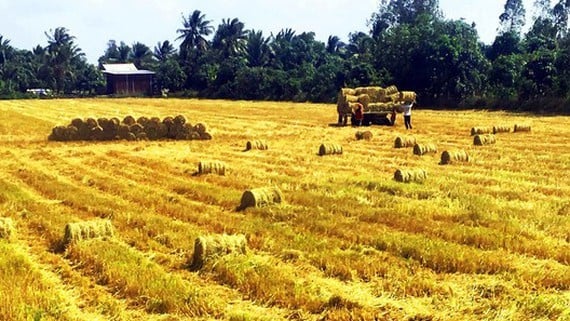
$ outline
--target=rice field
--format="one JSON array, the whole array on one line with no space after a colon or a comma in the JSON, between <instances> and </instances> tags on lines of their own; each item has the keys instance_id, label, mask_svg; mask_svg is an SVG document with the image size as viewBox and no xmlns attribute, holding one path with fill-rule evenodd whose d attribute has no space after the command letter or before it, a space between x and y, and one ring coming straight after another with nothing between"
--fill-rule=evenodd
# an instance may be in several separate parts
<instances>
[{"instance_id":1,"label":"rice field","mask_svg":"<svg viewBox=\"0 0 570 321\"><path fill-rule=\"evenodd\" d=\"M570 320L570 117L552 117L498 112L414 110L412 131L406 131L400 114L395 127L369 126L370 140L357 140L355 134L360 128L330 126L337 120L336 105L200 100L152 99L0 100L0 217L11 225L0 239L0 320L444 320ZM185 116L189 123L205 123L213 139L206 141L156 141L56 142L46 140L53 127L68 124L73 118L126 117ZM246 249L226 251L218 242L214 250L201 240L202 253L222 253L204 258L199 267L192 264L197 239L206 241L223 235L245 237ZM283 202L239 209L243 193L258 188L276 188ZM65 226L100 221L111 222L113 234L82 233L69 243ZM472 127L511 127L511 132L497 132L495 144L475 147L471 133ZM436 152L415 156L413 147L393 148L396 137L411 136L420 144L437 145ZM398 169L424 170L427 176L418 183L400 183L393 178ZM440 165L443 151L464 150L470 161ZM200 162L222 162L223 173L200 174ZM319 156L322 144L342 145L342 152ZM247 142L263 141L268 149L247 148ZM514 131L514 126L530 126L531 131Z\"/></svg>"}]
</instances>

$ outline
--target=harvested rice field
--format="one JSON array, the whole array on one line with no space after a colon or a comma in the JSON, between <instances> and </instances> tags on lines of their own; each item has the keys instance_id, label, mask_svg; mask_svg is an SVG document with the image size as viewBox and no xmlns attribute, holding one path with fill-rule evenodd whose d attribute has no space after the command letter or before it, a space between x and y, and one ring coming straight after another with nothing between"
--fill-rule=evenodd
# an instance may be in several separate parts
<instances>
[{"instance_id":1,"label":"harvested rice field","mask_svg":"<svg viewBox=\"0 0 570 321\"><path fill-rule=\"evenodd\" d=\"M370 126L371 140L356 140L358 128L331 126L337 120L336 105L162 99L0 100L0 232L0 320L466 320L570 320L570 117L552 117L498 112L414 110L412 131L406 131L400 113L395 127ZM80 118L164 117L183 115L190 124L205 123L212 140L173 140L47 141L52 129ZM471 128L509 126L511 132L497 132L494 145L474 146ZM412 136L418 144L436 145L438 151L415 156L413 146L395 149L394 140L401 136ZM419 182L402 183L394 180L394 171L424 169L426 176ZM457 157L447 165L441 162L443 152L461 151L469 158ZM342 145L342 153L318 154L322 144ZM200 172L198 164L223 164L223 171ZM252 141L263 141L268 149L245 148ZM251 195L253 206L239 206L243 195ZM256 199L257 188L274 193ZM514 125L527 126L531 131L514 131Z\"/></svg>"}]
</instances>

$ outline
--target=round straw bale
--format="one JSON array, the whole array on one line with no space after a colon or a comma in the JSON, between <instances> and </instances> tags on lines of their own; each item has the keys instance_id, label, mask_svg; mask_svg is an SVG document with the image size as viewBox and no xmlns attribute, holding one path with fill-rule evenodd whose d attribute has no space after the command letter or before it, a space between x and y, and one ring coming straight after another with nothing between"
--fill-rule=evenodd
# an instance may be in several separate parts
<instances>
[{"instance_id":1,"label":"round straw bale","mask_svg":"<svg viewBox=\"0 0 570 321\"><path fill-rule=\"evenodd\" d=\"M176 115L178 116L174 117L173 122L176 124L180 125L184 125L186 122L186 118L182 115Z\"/></svg>"},{"instance_id":2,"label":"round straw bale","mask_svg":"<svg viewBox=\"0 0 570 321\"><path fill-rule=\"evenodd\" d=\"M190 265L192 269L197 269L201 268L206 260L230 254L246 254L247 250L247 241L245 235L217 235L201 236L195 239L194 251Z\"/></svg>"},{"instance_id":3,"label":"round straw bale","mask_svg":"<svg viewBox=\"0 0 570 321\"><path fill-rule=\"evenodd\" d=\"M79 140L80 138L79 131L75 126L71 125L68 125L66 129L66 140L73 141Z\"/></svg>"},{"instance_id":4,"label":"round straw bale","mask_svg":"<svg viewBox=\"0 0 570 321\"><path fill-rule=\"evenodd\" d=\"M144 127L146 127L149 121L148 117L142 116L140 117L136 120L136 124L137 123L143 126Z\"/></svg>"},{"instance_id":5,"label":"round straw bale","mask_svg":"<svg viewBox=\"0 0 570 321\"><path fill-rule=\"evenodd\" d=\"M441 164L449 164L457 162L469 162L470 158L467 152L463 150L456 150L452 151L444 151L441 156Z\"/></svg>"},{"instance_id":6,"label":"round straw bale","mask_svg":"<svg viewBox=\"0 0 570 321\"><path fill-rule=\"evenodd\" d=\"M192 138L192 133L193 129L191 125L186 123L184 124L179 124L174 126L174 127L178 127L175 139L180 140L191 140Z\"/></svg>"},{"instance_id":7,"label":"round straw bale","mask_svg":"<svg viewBox=\"0 0 570 321\"><path fill-rule=\"evenodd\" d=\"M473 127L471 130L471 136L473 136L483 134L488 134L492 132L492 129L489 127Z\"/></svg>"},{"instance_id":8,"label":"round straw bale","mask_svg":"<svg viewBox=\"0 0 570 321\"><path fill-rule=\"evenodd\" d=\"M369 105L371 101L371 97L367 94L363 94L358 96L358 102L363 105L364 108L368 108L368 104Z\"/></svg>"},{"instance_id":9,"label":"round straw bale","mask_svg":"<svg viewBox=\"0 0 570 321\"><path fill-rule=\"evenodd\" d=\"M95 127L90 130L89 138L92 140L103 140L104 134L104 133L103 129L99 126Z\"/></svg>"},{"instance_id":10,"label":"round straw bale","mask_svg":"<svg viewBox=\"0 0 570 321\"><path fill-rule=\"evenodd\" d=\"M135 123L129 126L129 131L135 135L135 136L140 133L144 131L144 130L143 126L137 123Z\"/></svg>"},{"instance_id":11,"label":"round straw bale","mask_svg":"<svg viewBox=\"0 0 570 321\"><path fill-rule=\"evenodd\" d=\"M144 141L149 140L147 135L146 132L142 131L136 134L135 135L137 141Z\"/></svg>"},{"instance_id":12,"label":"round straw bale","mask_svg":"<svg viewBox=\"0 0 570 321\"><path fill-rule=\"evenodd\" d=\"M357 131L355 134L355 138L358 140L371 140L373 137L373 135L371 131Z\"/></svg>"},{"instance_id":13,"label":"round straw bale","mask_svg":"<svg viewBox=\"0 0 570 321\"><path fill-rule=\"evenodd\" d=\"M343 98L345 103L353 103L358 102L359 98L359 96L353 95L345 95Z\"/></svg>"},{"instance_id":14,"label":"round straw bale","mask_svg":"<svg viewBox=\"0 0 570 321\"><path fill-rule=\"evenodd\" d=\"M14 234L15 228L14 229L14 224L11 218L0 218L0 239L10 240Z\"/></svg>"},{"instance_id":15,"label":"round straw bale","mask_svg":"<svg viewBox=\"0 0 570 321\"><path fill-rule=\"evenodd\" d=\"M386 96L390 96L398 93L398 88L394 85L390 85L392 86L388 86L385 90L386 94Z\"/></svg>"},{"instance_id":16,"label":"round straw bale","mask_svg":"<svg viewBox=\"0 0 570 321\"><path fill-rule=\"evenodd\" d=\"M49 135L48 140L55 141L65 141L66 139L66 133L67 127L63 126L57 126L53 128L52 129L52 133Z\"/></svg>"},{"instance_id":17,"label":"round straw bale","mask_svg":"<svg viewBox=\"0 0 570 321\"><path fill-rule=\"evenodd\" d=\"M97 121L98 125L102 128L106 128L108 124L109 120L108 119L104 117L101 117L97 119Z\"/></svg>"},{"instance_id":18,"label":"round straw bale","mask_svg":"<svg viewBox=\"0 0 570 321\"><path fill-rule=\"evenodd\" d=\"M128 132L126 139L128 141L135 141L137 140L137 136L134 133Z\"/></svg>"},{"instance_id":19,"label":"round straw bale","mask_svg":"<svg viewBox=\"0 0 570 321\"><path fill-rule=\"evenodd\" d=\"M529 125L524 125L516 124L514 127L514 132L530 132L531 130L531 126Z\"/></svg>"},{"instance_id":20,"label":"round straw bale","mask_svg":"<svg viewBox=\"0 0 570 321\"><path fill-rule=\"evenodd\" d=\"M97 122L98 121L93 118L88 118L85 120L85 124L86 122L88 128L91 129L92 129L98 126Z\"/></svg>"},{"instance_id":21,"label":"round straw bale","mask_svg":"<svg viewBox=\"0 0 570 321\"><path fill-rule=\"evenodd\" d=\"M198 123L193 127L193 131L195 131L201 134L205 133L207 130L207 126L203 123Z\"/></svg>"},{"instance_id":22,"label":"round straw bale","mask_svg":"<svg viewBox=\"0 0 570 321\"><path fill-rule=\"evenodd\" d=\"M331 155L338 155L343 154L343 147L338 144L329 143L325 144L321 144L319 148L319 154L320 156Z\"/></svg>"},{"instance_id":23,"label":"round straw bale","mask_svg":"<svg viewBox=\"0 0 570 321\"><path fill-rule=\"evenodd\" d=\"M211 134L206 132L201 134L200 133L199 139L202 140L212 140L213 138Z\"/></svg>"},{"instance_id":24,"label":"round straw bale","mask_svg":"<svg viewBox=\"0 0 570 321\"><path fill-rule=\"evenodd\" d=\"M409 183L410 182L422 182L426 180L427 178L427 172L423 169L418 169L408 170L398 169L394 174L394 179L399 182Z\"/></svg>"},{"instance_id":25,"label":"round straw bale","mask_svg":"<svg viewBox=\"0 0 570 321\"><path fill-rule=\"evenodd\" d=\"M81 118L75 118L71 121L71 125L75 126L76 128L80 128L80 127L84 126L85 123L84 122Z\"/></svg>"},{"instance_id":26,"label":"round straw bale","mask_svg":"<svg viewBox=\"0 0 570 321\"><path fill-rule=\"evenodd\" d=\"M128 139L128 136L130 132L129 127L129 126L124 124L120 124L118 129L117 132L117 136L121 139Z\"/></svg>"},{"instance_id":27,"label":"round straw bale","mask_svg":"<svg viewBox=\"0 0 570 321\"><path fill-rule=\"evenodd\" d=\"M252 141L248 141L246 144L246 150L255 150L253 149L260 150L267 150L268 148L268 146L266 142L262 140L256 140Z\"/></svg>"},{"instance_id":28,"label":"round straw bale","mask_svg":"<svg viewBox=\"0 0 570 321\"><path fill-rule=\"evenodd\" d=\"M136 123L136 121L134 117L130 115L129 115L125 117L124 116L123 123L125 124L129 126L130 126Z\"/></svg>"},{"instance_id":29,"label":"round straw bale","mask_svg":"<svg viewBox=\"0 0 570 321\"><path fill-rule=\"evenodd\" d=\"M202 139L200 134L198 132L192 131L191 134L191 140L200 140Z\"/></svg>"},{"instance_id":30,"label":"round straw bale","mask_svg":"<svg viewBox=\"0 0 570 321\"><path fill-rule=\"evenodd\" d=\"M437 153L437 146L434 144L428 143L430 144L416 144L414 145L413 154L421 156L430 153Z\"/></svg>"},{"instance_id":31,"label":"round straw bale","mask_svg":"<svg viewBox=\"0 0 570 321\"><path fill-rule=\"evenodd\" d=\"M69 223L65 226L63 242L66 245L71 243L93 238L106 237L113 237L114 231L111 221L107 220L95 220L91 221L87 221L74 223Z\"/></svg>"},{"instance_id":32,"label":"round straw bale","mask_svg":"<svg viewBox=\"0 0 570 321\"><path fill-rule=\"evenodd\" d=\"M411 136L399 136L395 139L394 146L396 148L403 148L414 147L414 146L416 143L416 138Z\"/></svg>"},{"instance_id":33,"label":"round straw bale","mask_svg":"<svg viewBox=\"0 0 570 321\"><path fill-rule=\"evenodd\" d=\"M152 140L156 140L160 138L160 127L161 123L151 119L151 120L148 121L144 127L144 131L149 139Z\"/></svg>"},{"instance_id":34,"label":"round straw bale","mask_svg":"<svg viewBox=\"0 0 570 321\"><path fill-rule=\"evenodd\" d=\"M502 133L508 133L512 131L511 127L507 126L494 126L493 129L493 134Z\"/></svg>"},{"instance_id":35,"label":"round straw bale","mask_svg":"<svg viewBox=\"0 0 570 321\"><path fill-rule=\"evenodd\" d=\"M226 167L225 163L218 161L201 161L198 165L198 173L201 174L210 174L225 175L226 171Z\"/></svg>"},{"instance_id":36,"label":"round straw bale","mask_svg":"<svg viewBox=\"0 0 570 321\"><path fill-rule=\"evenodd\" d=\"M485 134L483 135L475 135L474 138L474 145L479 146L489 145L494 144L496 143L496 139L495 135L491 134Z\"/></svg>"},{"instance_id":37,"label":"round straw bale","mask_svg":"<svg viewBox=\"0 0 570 321\"><path fill-rule=\"evenodd\" d=\"M263 188L258 188L245 191L242 196L239 209L244 209L250 207L261 207L283 202L283 196L279 188L275 187L267 187Z\"/></svg>"}]
</instances>

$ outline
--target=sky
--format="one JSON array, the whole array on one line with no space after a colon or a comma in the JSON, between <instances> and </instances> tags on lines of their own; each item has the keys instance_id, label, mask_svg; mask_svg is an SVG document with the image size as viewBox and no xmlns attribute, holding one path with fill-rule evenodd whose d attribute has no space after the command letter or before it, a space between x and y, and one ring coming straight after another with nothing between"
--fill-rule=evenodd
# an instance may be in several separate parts
<instances>
[{"instance_id":1,"label":"sky","mask_svg":"<svg viewBox=\"0 0 570 321\"><path fill-rule=\"evenodd\" d=\"M325 42L330 35L336 35L343 41L347 42L349 33L369 30L368 22L373 12L378 10L380 0L163 0L0 0L0 35L9 40L14 48L30 50L38 45L47 46L47 33L61 26L67 28L90 63L96 63L98 58L103 55L109 40L123 41L128 45L138 42L144 43L152 49L160 42L168 40L179 46L176 30L182 28L182 15L187 17L195 10L200 10L215 28L225 19L237 18L244 23L246 29L262 30L265 36L278 33L282 29L291 28L298 34L304 32L315 32L317 40ZM446 19L464 19L468 23L475 23L481 41L490 44L494 40L499 22L499 16L503 11L505 0L440 0L440 7ZM532 0L524 0L527 16L532 16Z\"/></svg>"}]
</instances>

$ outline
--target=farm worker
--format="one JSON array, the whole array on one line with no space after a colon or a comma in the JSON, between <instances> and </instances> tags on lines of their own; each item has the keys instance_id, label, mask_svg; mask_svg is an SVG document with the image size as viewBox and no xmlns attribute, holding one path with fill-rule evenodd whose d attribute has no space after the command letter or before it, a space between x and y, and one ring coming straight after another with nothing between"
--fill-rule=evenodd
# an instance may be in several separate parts
<instances>
[{"instance_id":1,"label":"farm worker","mask_svg":"<svg viewBox=\"0 0 570 321\"><path fill-rule=\"evenodd\" d=\"M340 109L338 112L338 125L341 126L345 126L347 125L348 115L342 111Z\"/></svg>"},{"instance_id":2,"label":"farm worker","mask_svg":"<svg viewBox=\"0 0 570 321\"><path fill-rule=\"evenodd\" d=\"M357 104L354 112L354 116L356 121L356 126L362 126L362 124L364 117L364 108L362 104L358 103Z\"/></svg>"},{"instance_id":3,"label":"farm worker","mask_svg":"<svg viewBox=\"0 0 570 321\"><path fill-rule=\"evenodd\" d=\"M396 107L394 107L391 114L390 121L391 125L393 126L395 125L396 117Z\"/></svg>"},{"instance_id":4,"label":"farm worker","mask_svg":"<svg viewBox=\"0 0 570 321\"><path fill-rule=\"evenodd\" d=\"M412 101L405 101L402 107L406 129L412 129L411 121L412 107L414 102Z\"/></svg>"}]
</instances>

